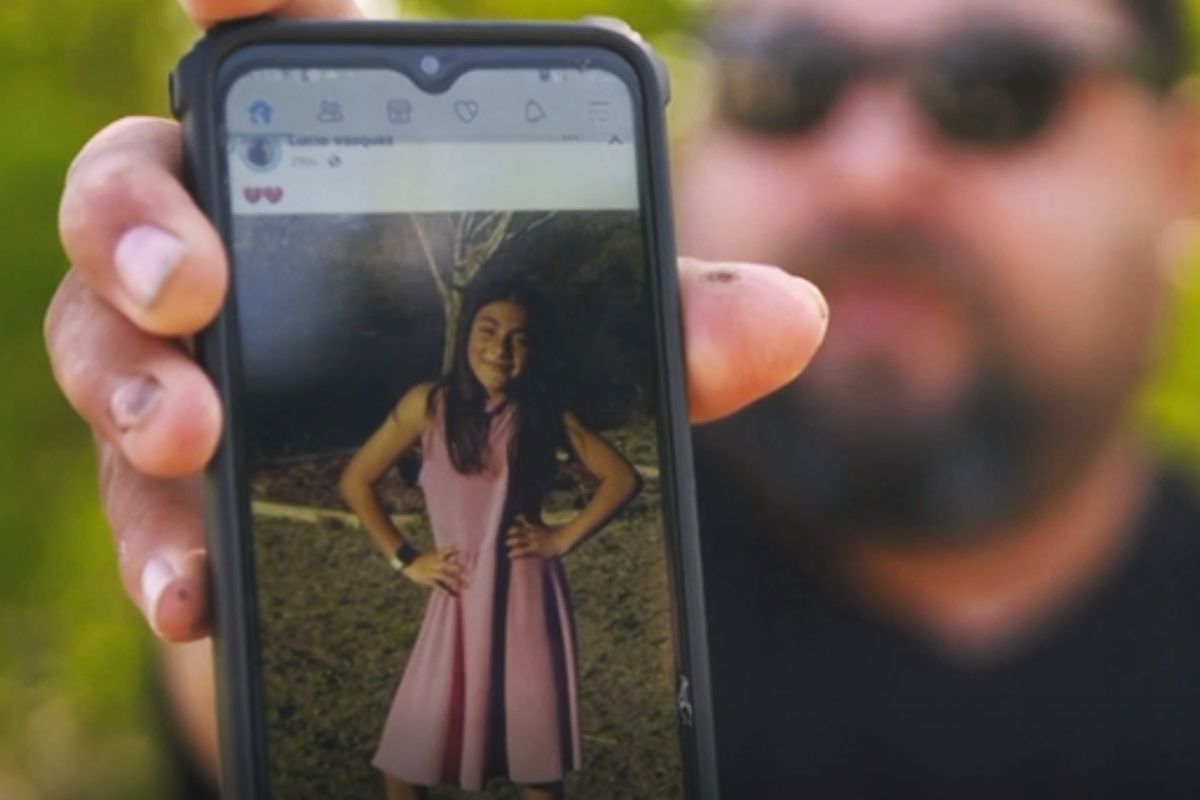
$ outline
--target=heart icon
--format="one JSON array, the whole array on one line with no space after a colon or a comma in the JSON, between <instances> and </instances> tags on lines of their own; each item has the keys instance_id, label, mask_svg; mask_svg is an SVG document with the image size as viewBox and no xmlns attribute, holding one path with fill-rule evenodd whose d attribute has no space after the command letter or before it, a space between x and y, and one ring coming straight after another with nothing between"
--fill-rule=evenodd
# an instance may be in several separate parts
<instances>
[{"instance_id":1,"label":"heart icon","mask_svg":"<svg viewBox=\"0 0 1200 800\"><path fill-rule=\"evenodd\" d=\"M463 100L454 103L454 110L459 119L465 123L470 123L477 117L479 110L479 103L473 100Z\"/></svg>"},{"instance_id":2,"label":"heart icon","mask_svg":"<svg viewBox=\"0 0 1200 800\"><path fill-rule=\"evenodd\" d=\"M263 192L261 188L257 187L245 187L243 194L247 201L252 204L256 204L261 199Z\"/></svg>"},{"instance_id":3,"label":"heart icon","mask_svg":"<svg viewBox=\"0 0 1200 800\"><path fill-rule=\"evenodd\" d=\"M265 187L262 191L265 198L272 204L277 204L282 199L283 193L283 189L280 187Z\"/></svg>"}]
</instances>

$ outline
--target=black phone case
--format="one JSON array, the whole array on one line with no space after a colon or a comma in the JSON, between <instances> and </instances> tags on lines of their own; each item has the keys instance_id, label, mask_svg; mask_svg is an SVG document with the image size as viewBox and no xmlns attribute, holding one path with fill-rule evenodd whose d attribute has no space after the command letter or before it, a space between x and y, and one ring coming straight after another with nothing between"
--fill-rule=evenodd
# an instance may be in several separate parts
<instances>
[{"instance_id":1,"label":"black phone case","mask_svg":"<svg viewBox=\"0 0 1200 800\"><path fill-rule=\"evenodd\" d=\"M215 82L223 60L245 45L267 43L302 46L311 54L326 44L518 45L571 45L600 47L618 54L632 67L640 82L642 136L646 142L639 155L648 179L641 182L642 205L651 222L647 251L652 261L653 306L666 360L661 366L660 396L665 398L668 437L662 459L673 474L662 483L667 530L678 537L669 544L673 584L678 671L676 704L683 734L684 783L691 798L717 798L716 749L710 697L700 558L682 352L681 319L676 272L663 109L670 93L664 64L648 48L606 20L578 23L434 23L283 21L261 18L215 27L183 57L170 77L171 106L184 131L184 179L198 202L214 222L227 244L230 240L231 214L224 183L224 153L218 129L220 93ZM256 602L252 561L245 531L250 530L249 501L244 489L244 457L239 440L239 366L236 362L236 297L231 293L219 317L197 338L197 356L216 384L227 415L219 448L207 474L208 545L214 592L213 622L221 738L222 788L226 797L255 798L268 796L264 734L254 698L261 695L254 616Z\"/></svg>"}]
</instances>

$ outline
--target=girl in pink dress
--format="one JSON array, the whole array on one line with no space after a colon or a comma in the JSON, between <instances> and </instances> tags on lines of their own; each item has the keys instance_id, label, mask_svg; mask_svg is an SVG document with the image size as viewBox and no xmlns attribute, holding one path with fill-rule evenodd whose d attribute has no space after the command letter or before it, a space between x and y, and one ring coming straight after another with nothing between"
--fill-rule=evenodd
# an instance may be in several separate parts
<instances>
[{"instance_id":1,"label":"girl in pink dress","mask_svg":"<svg viewBox=\"0 0 1200 800\"><path fill-rule=\"evenodd\" d=\"M432 590L423 621L387 718L373 764L384 774L388 799L418 798L419 787L449 784L476 791L496 775L516 783L525 799L561 797L563 776L581 764L574 626L568 587L560 558L601 528L638 491L638 474L610 444L559 408L538 364L545 337L533 297L519 283L477 285L465 307L451 371L437 382L418 385L402 397L389 416L347 466L340 483L344 497L404 577ZM419 482L425 497L436 549L419 553L392 523L373 490L372 484L418 439L423 447ZM593 497L573 519L557 527L543 523L540 508L553 482L560 447L575 456L600 481Z\"/></svg>"}]
</instances>

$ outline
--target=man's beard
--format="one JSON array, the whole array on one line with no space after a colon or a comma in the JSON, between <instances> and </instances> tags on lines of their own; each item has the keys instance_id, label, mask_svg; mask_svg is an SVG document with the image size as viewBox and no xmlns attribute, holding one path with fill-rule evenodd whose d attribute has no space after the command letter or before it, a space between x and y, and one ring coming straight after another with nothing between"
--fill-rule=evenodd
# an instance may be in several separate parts
<instances>
[{"instance_id":1,"label":"man's beard","mask_svg":"<svg viewBox=\"0 0 1200 800\"><path fill-rule=\"evenodd\" d=\"M839 396L866 398L858 409L839 408L805 376L730 419L699 429L696 445L705 479L719 479L762 515L762 522L833 543L852 535L915 545L969 542L1035 512L1079 476L1118 421L1128 392L1115 387L1085 387L1067 399L1032 383L1019 369L1019 361L984 288L970 282L988 273L966 249L918 230L866 230L858 228L839 231L813 250L814 261L796 270L821 286L837 278L837 270L855 264L887 264L888 276L935 283L965 311L971 329L964 332L978 343L971 373L949 403L923 414L889 401L904 394L905 378L893 365L863 359L850 370L839 370Z\"/></svg>"},{"instance_id":2,"label":"man's beard","mask_svg":"<svg viewBox=\"0 0 1200 800\"><path fill-rule=\"evenodd\" d=\"M1045 495L1046 469L1039 469L1039 430L1044 424L1000 374L980 378L969 399L953 412L918 430L896 431L884 438L848 435L844 426L830 421L806 388L803 378L730 419L701 429L697 446L708 469L718 469L734 488L768 516L787 523L788 527L823 537L874 536L913 542L975 538L975 532L1029 510Z\"/></svg>"}]
</instances>

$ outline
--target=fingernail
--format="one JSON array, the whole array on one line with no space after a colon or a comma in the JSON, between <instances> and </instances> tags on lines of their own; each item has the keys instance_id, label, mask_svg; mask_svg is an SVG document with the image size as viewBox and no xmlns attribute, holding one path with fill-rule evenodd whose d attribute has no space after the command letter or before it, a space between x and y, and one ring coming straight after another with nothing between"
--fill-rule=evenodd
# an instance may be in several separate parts
<instances>
[{"instance_id":1,"label":"fingernail","mask_svg":"<svg viewBox=\"0 0 1200 800\"><path fill-rule=\"evenodd\" d=\"M822 292L812 283L802 278L795 279L802 281L806 286L808 291L815 301L822 321L828 321L829 317L829 308L828 303Z\"/></svg>"},{"instance_id":2,"label":"fingernail","mask_svg":"<svg viewBox=\"0 0 1200 800\"><path fill-rule=\"evenodd\" d=\"M169 279L176 270L186 250L185 243L173 235L153 226L143 225L132 228L124 233L117 245L114 260L118 275L126 291L144 308L148 308L155 303Z\"/></svg>"},{"instance_id":3,"label":"fingernail","mask_svg":"<svg viewBox=\"0 0 1200 800\"><path fill-rule=\"evenodd\" d=\"M169 610L168 617L173 617L177 628L180 617L179 606L188 604L204 590L198 584L205 580L204 569L206 557L204 549L194 549L186 552L170 548L150 557L143 566L140 580L143 612L156 636L164 637L160 618L166 606ZM172 604L163 602L169 597ZM203 611L198 608L191 611Z\"/></svg>"},{"instance_id":4,"label":"fingernail","mask_svg":"<svg viewBox=\"0 0 1200 800\"><path fill-rule=\"evenodd\" d=\"M114 422L120 430L124 431L135 426L153 410L162 394L162 387L158 380L151 376L139 376L122 380L110 396L110 413Z\"/></svg>"},{"instance_id":5,"label":"fingernail","mask_svg":"<svg viewBox=\"0 0 1200 800\"><path fill-rule=\"evenodd\" d=\"M168 559L156 556L148 560L143 567L141 575L141 583L143 610L152 629L157 636L161 636L157 618L157 608L166 588L179 576Z\"/></svg>"}]
</instances>

